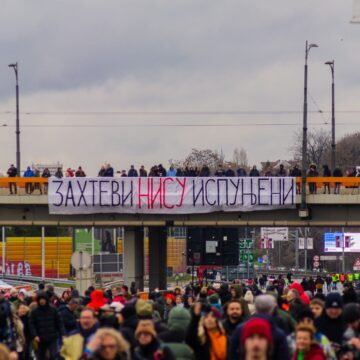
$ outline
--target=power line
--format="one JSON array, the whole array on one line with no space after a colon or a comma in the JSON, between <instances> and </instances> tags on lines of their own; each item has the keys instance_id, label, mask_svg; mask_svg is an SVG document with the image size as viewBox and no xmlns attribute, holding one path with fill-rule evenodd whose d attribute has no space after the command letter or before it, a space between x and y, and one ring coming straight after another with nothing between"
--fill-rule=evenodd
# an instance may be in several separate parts
<instances>
[{"instance_id":1,"label":"power line","mask_svg":"<svg viewBox=\"0 0 360 360\"><path fill-rule=\"evenodd\" d=\"M226 124L222 123L217 123L213 124L100 124L35 124L26 124L22 125L22 128L148 128L171 127L246 127L269 126L302 126L298 123L234 123ZM351 126L352 125L358 125L358 122L348 122L350 123L342 122L338 122L337 125ZM325 124L321 122L322 123L310 123L309 126L322 126ZM2 127L4 128L8 127L13 129L16 125L11 125L3 124Z\"/></svg>"},{"instance_id":2,"label":"power line","mask_svg":"<svg viewBox=\"0 0 360 360\"><path fill-rule=\"evenodd\" d=\"M111 116L117 115L136 116L178 116L176 115L191 116L198 115L209 116L224 115L222 116L243 115L281 115L302 114L302 110L235 110L233 111L67 111L26 111L19 113L22 115L37 115L60 116L64 115L73 116L83 116L81 115L92 116L104 115ZM360 110L337 110L336 113L347 114L355 114L360 113ZM331 111L323 110L309 110L308 113L316 114L323 113L331 113ZM0 111L0 115L12 115L16 113L13 111Z\"/></svg>"}]
</instances>

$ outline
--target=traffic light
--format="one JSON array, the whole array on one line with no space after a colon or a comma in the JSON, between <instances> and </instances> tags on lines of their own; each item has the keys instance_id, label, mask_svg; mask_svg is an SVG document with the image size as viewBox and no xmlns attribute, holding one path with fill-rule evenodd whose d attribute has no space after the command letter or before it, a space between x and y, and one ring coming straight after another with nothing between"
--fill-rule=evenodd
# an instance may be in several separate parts
<instances>
[{"instance_id":1,"label":"traffic light","mask_svg":"<svg viewBox=\"0 0 360 360\"><path fill-rule=\"evenodd\" d=\"M265 249L265 240L264 239L260 239L260 249Z\"/></svg>"},{"instance_id":2,"label":"traffic light","mask_svg":"<svg viewBox=\"0 0 360 360\"><path fill-rule=\"evenodd\" d=\"M335 246L336 248L340 247L340 237L338 234L335 239L336 242Z\"/></svg>"},{"instance_id":3,"label":"traffic light","mask_svg":"<svg viewBox=\"0 0 360 360\"><path fill-rule=\"evenodd\" d=\"M350 244L351 236L345 236L345 245L344 246L345 248L349 248L350 246Z\"/></svg>"}]
</instances>

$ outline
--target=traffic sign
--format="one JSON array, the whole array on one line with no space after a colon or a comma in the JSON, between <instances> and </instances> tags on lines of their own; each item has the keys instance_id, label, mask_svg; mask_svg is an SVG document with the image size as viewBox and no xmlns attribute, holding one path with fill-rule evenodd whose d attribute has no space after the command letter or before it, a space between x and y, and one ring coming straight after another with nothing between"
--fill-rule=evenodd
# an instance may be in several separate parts
<instances>
[{"instance_id":1,"label":"traffic sign","mask_svg":"<svg viewBox=\"0 0 360 360\"><path fill-rule=\"evenodd\" d=\"M357 270L360 270L360 260L358 257L354 263L353 268L353 270L359 271Z\"/></svg>"},{"instance_id":2,"label":"traffic sign","mask_svg":"<svg viewBox=\"0 0 360 360\"><path fill-rule=\"evenodd\" d=\"M320 266L320 263L318 261L314 261L313 264L314 267L316 268Z\"/></svg>"},{"instance_id":3,"label":"traffic sign","mask_svg":"<svg viewBox=\"0 0 360 360\"><path fill-rule=\"evenodd\" d=\"M274 241L287 241L288 239L288 228L286 227L262 227L261 230L261 238L266 239L270 238Z\"/></svg>"},{"instance_id":4,"label":"traffic sign","mask_svg":"<svg viewBox=\"0 0 360 360\"><path fill-rule=\"evenodd\" d=\"M71 258L71 264L75 270L81 270L89 268L91 265L91 257L87 252L83 251L77 251L75 252L74 252Z\"/></svg>"},{"instance_id":5,"label":"traffic sign","mask_svg":"<svg viewBox=\"0 0 360 360\"><path fill-rule=\"evenodd\" d=\"M314 262L318 262L320 259L321 258L317 255L316 254L313 258Z\"/></svg>"}]
</instances>

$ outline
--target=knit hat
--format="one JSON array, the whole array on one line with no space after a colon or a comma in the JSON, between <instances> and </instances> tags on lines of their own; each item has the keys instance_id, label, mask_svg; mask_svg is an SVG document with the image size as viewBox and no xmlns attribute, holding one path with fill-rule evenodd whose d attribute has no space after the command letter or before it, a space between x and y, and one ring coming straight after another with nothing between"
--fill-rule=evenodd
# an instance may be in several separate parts
<instances>
[{"instance_id":1,"label":"knit hat","mask_svg":"<svg viewBox=\"0 0 360 360\"><path fill-rule=\"evenodd\" d=\"M138 299L135 306L136 312L136 314L140 317L152 317L153 309L152 303L149 302L141 299Z\"/></svg>"},{"instance_id":2,"label":"knit hat","mask_svg":"<svg viewBox=\"0 0 360 360\"><path fill-rule=\"evenodd\" d=\"M336 308L341 309L343 306L343 301L341 296L339 293L331 292L333 293L329 293L326 297L325 303L325 307L326 309L331 308Z\"/></svg>"},{"instance_id":3,"label":"knit hat","mask_svg":"<svg viewBox=\"0 0 360 360\"><path fill-rule=\"evenodd\" d=\"M170 293L169 292L166 296L166 299L171 299L172 302L175 302L176 300L174 295Z\"/></svg>"},{"instance_id":4,"label":"knit hat","mask_svg":"<svg viewBox=\"0 0 360 360\"><path fill-rule=\"evenodd\" d=\"M271 327L269 322L264 319L260 318L254 318L245 323L241 335L241 341L242 345L244 345L247 338L248 338L254 335L258 335L263 337L267 339L268 343L271 344L272 340L272 332Z\"/></svg>"},{"instance_id":5,"label":"knit hat","mask_svg":"<svg viewBox=\"0 0 360 360\"><path fill-rule=\"evenodd\" d=\"M151 320L140 320L137 326L135 333L135 338L138 339L139 335L142 333L147 333L153 336L153 338L156 338L157 334L153 323Z\"/></svg>"},{"instance_id":6,"label":"knit hat","mask_svg":"<svg viewBox=\"0 0 360 360\"><path fill-rule=\"evenodd\" d=\"M360 319L360 309L359 304L355 303L349 303L344 306L343 315L344 322L348 324L352 323Z\"/></svg>"},{"instance_id":7,"label":"knit hat","mask_svg":"<svg viewBox=\"0 0 360 360\"><path fill-rule=\"evenodd\" d=\"M186 309L182 307L175 307L170 311L168 319L168 326L170 330L179 330L186 331L189 325L191 320L191 316L189 311Z\"/></svg>"}]
</instances>

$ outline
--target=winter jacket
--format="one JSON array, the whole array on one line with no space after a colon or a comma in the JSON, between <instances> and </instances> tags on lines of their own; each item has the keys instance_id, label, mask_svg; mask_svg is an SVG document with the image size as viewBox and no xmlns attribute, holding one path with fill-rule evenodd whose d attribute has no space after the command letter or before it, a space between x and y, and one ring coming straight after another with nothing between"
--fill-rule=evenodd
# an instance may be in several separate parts
<instances>
[{"instance_id":1,"label":"winter jacket","mask_svg":"<svg viewBox=\"0 0 360 360\"><path fill-rule=\"evenodd\" d=\"M309 351L304 354L303 360L326 360L326 358L323 351L319 345L315 343L313 343ZM296 351L291 359L296 360L298 359L298 351Z\"/></svg>"},{"instance_id":2,"label":"winter jacket","mask_svg":"<svg viewBox=\"0 0 360 360\"><path fill-rule=\"evenodd\" d=\"M341 316L336 319L330 319L327 315L325 310L320 317L315 320L315 326L317 330L326 336L332 342L339 344L341 345L344 332L345 332L346 326L343 320L343 317Z\"/></svg>"},{"instance_id":3,"label":"winter jacket","mask_svg":"<svg viewBox=\"0 0 360 360\"><path fill-rule=\"evenodd\" d=\"M31 337L33 338L37 336L40 337L40 342L48 343L58 339L66 334L62 319L57 309L50 304L46 295L43 295L38 298L38 305L31 313L30 316L30 320L29 324ZM46 298L46 305L40 305L39 300L42 298Z\"/></svg>"},{"instance_id":4,"label":"winter jacket","mask_svg":"<svg viewBox=\"0 0 360 360\"><path fill-rule=\"evenodd\" d=\"M66 333L67 334L77 329L77 323L76 318L74 314L69 308L67 305L64 305L59 308L59 313L63 321Z\"/></svg>"},{"instance_id":5,"label":"winter jacket","mask_svg":"<svg viewBox=\"0 0 360 360\"><path fill-rule=\"evenodd\" d=\"M99 327L98 323L89 330L85 331L79 327L78 329L69 334L69 336L65 338L60 352L61 357L65 360L76 360L80 359L82 355L87 343L95 333Z\"/></svg>"}]
</instances>

